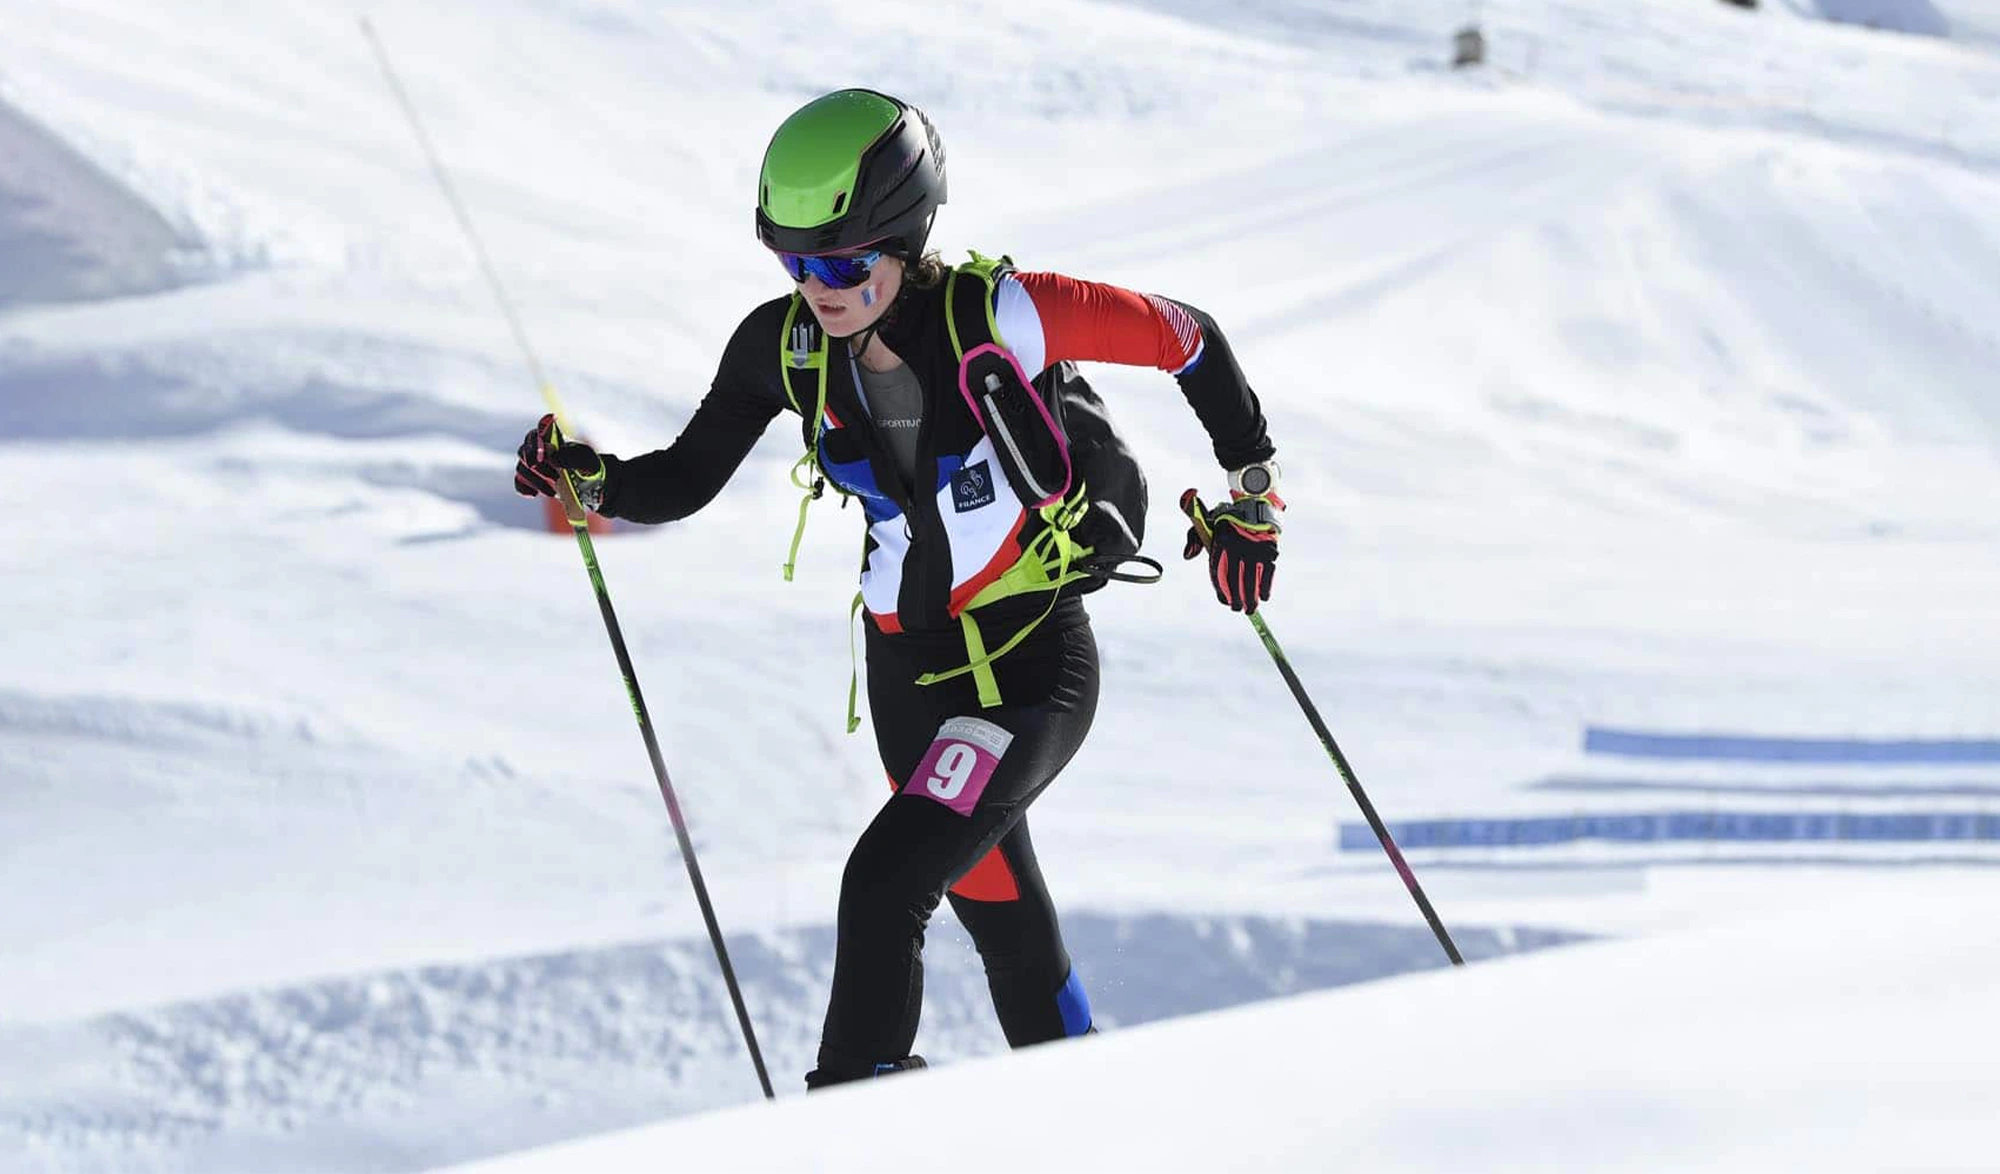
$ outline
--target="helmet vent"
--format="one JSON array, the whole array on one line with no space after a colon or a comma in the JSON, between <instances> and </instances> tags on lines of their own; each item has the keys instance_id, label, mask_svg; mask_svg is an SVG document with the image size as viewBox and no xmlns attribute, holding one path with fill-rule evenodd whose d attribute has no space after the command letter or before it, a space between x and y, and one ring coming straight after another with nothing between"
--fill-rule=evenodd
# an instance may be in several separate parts
<instances>
[{"instance_id":1,"label":"helmet vent","mask_svg":"<svg viewBox=\"0 0 2000 1174\"><path fill-rule=\"evenodd\" d=\"M836 198L833 205L833 213L837 215L841 214L845 206L848 194L843 191Z\"/></svg>"}]
</instances>

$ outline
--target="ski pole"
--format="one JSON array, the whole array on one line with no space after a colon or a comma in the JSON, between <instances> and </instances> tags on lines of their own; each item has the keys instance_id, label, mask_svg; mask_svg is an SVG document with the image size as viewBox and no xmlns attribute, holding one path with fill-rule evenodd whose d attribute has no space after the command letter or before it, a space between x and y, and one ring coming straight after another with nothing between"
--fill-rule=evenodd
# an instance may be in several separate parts
<instances>
[{"instance_id":1,"label":"ski pole","mask_svg":"<svg viewBox=\"0 0 2000 1174\"><path fill-rule=\"evenodd\" d=\"M686 821L672 785L588 531L588 514L578 499L570 472L562 470L558 494L583 558L635 718L637 722L736 1015L764 1096L773 1100L775 1095L699 864ZM558 434L568 434L567 415L530 342L519 317L417 111L372 24L364 15L359 21L390 88L413 131L448 204L478 260L487 283L509 325L531 375L557 423Z\"/></svg>"},{"instance_id":2,"label":"ski pole","mask_svg":"<svg viewBox=\"0 0 2000 1174\"><path fill-rule=\"evenodd\" d=\"M1252 612L1247 617L1307 719L1452 964L1464 965L1462 956L1367 795L1262 615ZM1180 498L1181 509L1189 516L1204 547L1213 539L1207 509L1191 487Z\"/></svg>"}]
</instances>

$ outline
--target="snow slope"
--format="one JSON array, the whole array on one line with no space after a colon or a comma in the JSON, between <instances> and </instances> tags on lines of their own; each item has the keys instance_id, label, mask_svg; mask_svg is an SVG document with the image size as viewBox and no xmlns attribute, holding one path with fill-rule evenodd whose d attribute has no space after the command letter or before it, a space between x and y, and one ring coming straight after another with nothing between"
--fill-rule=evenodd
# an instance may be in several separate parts
<instances>
[{"instance_id":1,"label":"snow slope","mask_svg":"<svg viewBox=\"0 0 2000 1174\"><path fill-rule=\"evenodd\" d=\"M7 163L0 181L0 209L4 209L5 236L0 236L0 252L8 261L0 279L0 307L15 303L81 300L148 293L179 283L175 265L194 243L175 231L155 210L58 138L15 109L0 102L0 159Z\"/></svg>"},{"instance_id":2,"label":"snow slope","mask_svg":"<svg viewBox=\"0 0 2000 1174\"><path fill-rule=\"evenodd\" d=\"M1966 932L2000 913L1994 894L1926 878L1839 908L1813 905L1775 917L1720 917L1713 926L1636 941L1600 944L1351 990L1309 995L814 1097L775 1108L757 1105L455 1168L470 1174L662 1169L859 1171L949 1163L969 1171L1066 1170L1676 1171L1990 1170L1992 1106L2000 1099L2000 1074L1964 1029L1987 1015L1995 956L1992 938ZM1020 1120L1025 1128L981 1130L978 1145L965 1144L969 1122Z\"/></svg>"},{"instance_id":3,"label":"snow slope","mask_svg":"<svg viewBox=\"0 0 2000 1174\"><path fill-rule=\"evenodd\" d=\"M1993 768L1628 761L1583 752L1584 727L1886 738L1995 738L2000 406L2000 60L1975 41L1869 33L1771 7L1529 0L1485 4L1495 68L1464 76L1440 68L1458 2L1062 3L783 3L753 9L632 0L458 1L375 13L569 404L600 444L629 452L671 439L741 312L783 287L744 227L758 148L784 112L828 85L871 83L922 101L950 142L954 187L937 240L1190 299L1223 322L1268 405L1293 501L1274 627L1388 819L1504 819L1706 806L1727 812L1992 812ZM576 555L508 490L512 446L541 407L344 5L188 11L124 0L18 0L0 15L1 453L0 603L0 1167L409 1169L754 1097ZM1254 639L1186 574L1096 600L1107 696L1091 745L1035 811L1035 833L1101 1014L1122 1025L1437 964L1403 888L1375 853L1339 848L1352 809ZM870 747L839 735L853 530L834 508L817 513L794 586L776 578L793 513L790 437L774 431L714 507L685 524L602 542L606 574L783 1088L794 1090L820 1014L833 892L846 849L883 794ZM1990 891L1991 843L1441 847L1411 854L1449 923L1481 957L1586 935L1649 935L1760 908L1870 898L1931 875ZM1155 483L1154 545L1173 545L1177 489L1218 480L1191 414L1159 376L1093 371ZM945 1062L999 1047L976 977L944 927L923 1050Z\"/></svg>"}]
</instances>

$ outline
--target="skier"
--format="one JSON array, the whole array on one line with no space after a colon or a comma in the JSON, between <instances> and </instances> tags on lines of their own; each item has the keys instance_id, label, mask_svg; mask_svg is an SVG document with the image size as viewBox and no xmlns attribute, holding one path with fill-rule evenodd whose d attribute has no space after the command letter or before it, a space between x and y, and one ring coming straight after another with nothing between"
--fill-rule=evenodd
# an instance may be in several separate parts
<instances>
[{"instance_id":1,"label":"skier","mask_svg":"<svg viewBox=\"0 0 2000 1174\"><path fill-rule=\"evenodd\" d=\"M923 934L945 894L981 952L999 1022L1011 1047L1032 1045L1092 1031L1091 1006L1070 961L1030 839L1025 811L1075 754L1091 726L1098 699L1098 655L1071 555L1062 504L1017 484L1019 445L965 381L978 353L1044 388L1077 379L1067 360L1092 360L1160 368L1175 376L1227 473L1231 502L1209 511L1210 543L1191 530L1184 557L1206 554L1217 599L1242 612L1269 598L1277 550L1277 470L1260 405L1212 318L1185 303L1047 272L1021 272L982 258L953 270L925 248L936 211L946 200L945 154L936 129L917 107L869 89L844 89L810 101L781 124L763 156L756 230L795 288L749 312L725 348L712 386L677 439L667 448L624 460L562 437L546 415L522 442L515 486L523 495L550 494L566 470L585 506L608 517L658 524L690 516L717 495L774 416L797 410L813 471L863 504L869 536L861 579L869 708L879 756L896 790L854 845L840 885L834 979L810 1089L924 1065L912 1052L921 1007Z\"/></svg>"}]
</instances>

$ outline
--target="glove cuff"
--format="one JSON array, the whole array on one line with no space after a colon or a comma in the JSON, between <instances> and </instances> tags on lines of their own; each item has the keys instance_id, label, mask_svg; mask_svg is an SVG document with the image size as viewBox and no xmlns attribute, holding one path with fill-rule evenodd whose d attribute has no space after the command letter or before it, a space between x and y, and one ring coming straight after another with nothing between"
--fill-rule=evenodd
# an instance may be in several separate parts
<instances>
[{"instance_id":1,"label":"glove cuff","mask_svg":"<svg viewBox=\"0 0 2000 1174\"><path fill-rule=\"evenodd\" d=\"M1238 496L1228 506L1212 511L1212 521L1225 522L1244 532L1265 532L1276 533L1281 530L1278 517L1283 504L1272 496Z\"/></svg>"},{"instance_id":2,"label":"glove cuff","mask_svg":"<svg viewBox=\"0 0 2000 1174\"><path fill-rule=\"evenodd\" d=\"M579 503L589 512L599 512L603 501L605 485L605 480L601 471L597 477L587 478L579 475L572 478L572 483Z\"/></svg>"}]
</instances>

